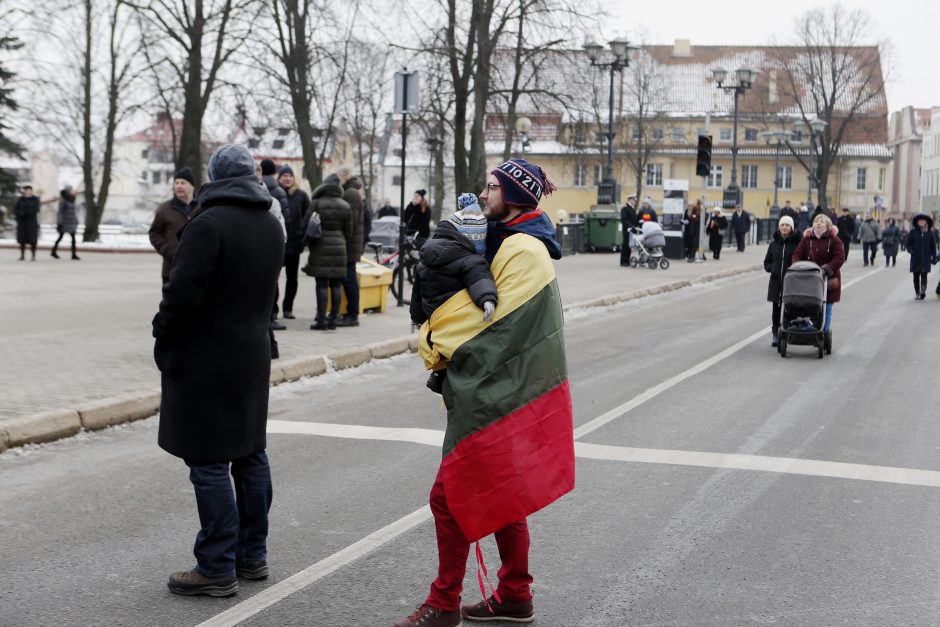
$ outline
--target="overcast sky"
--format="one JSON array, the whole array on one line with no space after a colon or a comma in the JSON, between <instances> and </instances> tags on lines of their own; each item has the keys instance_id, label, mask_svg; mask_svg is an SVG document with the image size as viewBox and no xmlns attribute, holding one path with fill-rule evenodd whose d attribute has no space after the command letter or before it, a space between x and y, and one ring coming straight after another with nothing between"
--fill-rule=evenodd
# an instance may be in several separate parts
<instances>
[{"instance_id":1,"label":"overcast sky","mask_svg":"<svg viewBox=\"0 0 940 627\"><path fill-rule=\"evenodd\" d=\"M687 0L632 2L621 0L601 0L616 17L620 30L602 33L608 39L621 34L635 34L639 27L645 27L652 39L649 43L668 44L677 39L690 39L693 45L767 45L774 38L788 40L792 37L795 19L808 10L829 4L811 0L787 0L783 2L766 2L759 0ZM895 51L895 61L891 80L886 87L889 109L895 111L909 105L921 108L940 106L940 3L935 0L855 0L842 3L846 9L861 9L869 14L878 36L892 41Z\"/></svg>"}]
</instances>

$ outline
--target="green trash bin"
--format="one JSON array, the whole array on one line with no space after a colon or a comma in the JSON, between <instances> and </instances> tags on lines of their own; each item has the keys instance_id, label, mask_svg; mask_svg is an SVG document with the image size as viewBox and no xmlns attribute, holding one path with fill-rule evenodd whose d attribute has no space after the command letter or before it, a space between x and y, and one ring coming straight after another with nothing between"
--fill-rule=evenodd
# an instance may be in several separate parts
<instances>
[{"instance_id":1,"label":"green trash bin","mask_svg":"<svg viewBox=\"0 0 940 627\"><path fill-rule=\"evenodd\" d=\"M602 209L598 208L590 211L584 215L585 242L587 250L592 252L599 251L619 251L623 242L622 227L619 214L615 209Z\"/></svg>"}]
</instances>

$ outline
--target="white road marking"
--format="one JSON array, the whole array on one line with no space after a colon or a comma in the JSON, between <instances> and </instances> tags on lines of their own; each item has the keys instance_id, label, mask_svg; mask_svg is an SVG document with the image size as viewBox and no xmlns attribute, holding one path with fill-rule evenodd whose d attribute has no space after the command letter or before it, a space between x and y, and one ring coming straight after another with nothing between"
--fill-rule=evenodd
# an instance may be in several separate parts
<instances>
[{"instance_id":1,"label":"white road marking","mask_svg":"<svg viewBox=\"0 0 940 627\"><path fill-rule=\"evenodd\" d=\"M432 518L429 505L425 506L371 534L351 545L284 580L273 585L259 593L202 623L196 627L218 627L236 625L280 601L290 595L303 589L346 565L380 547Z\"/></svg>"},{"instance_id":2,"label":"white road marking","mask_svg":"<svg viewBox=\"0 0 940 627\"><path fill-rule=\"evenodd\" d=\"M798 459L617 447L576 442L575 447L577 457L594 459L769 471L784 473L855 479L940 487L940 472ZM415 527L432 518L429 506L425 506L292 576L274 585L204 622L196 627L219 627L236 625L398 537ZM443 431L413 428L391 428L270 420L267 432L282 434L304 434L357 439L372 439L440 446L443 440ZM574 431L576 439L600 428L687 379L718 363L768 333L760 331L581 426ZM863 275L844 285L844 290L881 269Z\"/></svg>"}]
</instances>

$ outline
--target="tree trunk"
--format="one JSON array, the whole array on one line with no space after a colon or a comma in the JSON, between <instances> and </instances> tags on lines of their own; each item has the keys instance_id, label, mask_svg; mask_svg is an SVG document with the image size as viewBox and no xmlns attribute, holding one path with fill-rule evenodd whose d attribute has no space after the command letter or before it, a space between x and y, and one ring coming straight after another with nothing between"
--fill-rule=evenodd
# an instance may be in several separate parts
<instances>
[{"instance_id":1,"label":"tree trunk","mask_svg":"<svg viewBox=\"0 0 940 627\"><path fill-rule=\"evenodd\" d=\"M97 226L100 219L100 211L95 202L94 179L94 168L92 146L92 129L91 116L92 98L91 93L92 71L92 51L93 11L92 0L84 0L85 18L85 34L84 63L82 71L83 100L82 109L83 120L82 139L83 145L82 164L86 219L86 223L83 239L86 242L98 240Z\"/></svg>"}]
</instances>

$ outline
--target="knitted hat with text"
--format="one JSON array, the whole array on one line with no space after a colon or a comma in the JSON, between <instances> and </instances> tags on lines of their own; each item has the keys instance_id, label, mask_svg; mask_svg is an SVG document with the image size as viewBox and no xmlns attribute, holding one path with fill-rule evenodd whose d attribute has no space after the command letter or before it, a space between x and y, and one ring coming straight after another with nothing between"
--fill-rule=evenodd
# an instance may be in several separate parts
<instances>
[{"instance_id":1,"label":"knitted hat with text","mask_svg":"<svg viewBox=\"0 0 940 627\"><path fill-rule=\"evenodd\" d=\"M537 208L543 194L549 195L556 190L555 186L547 177L543 169L539 166L522 159L512 159L497 166L491 173L499 179L502 187L502 200L507 205L524 208Z\"/></svg>"}]
</instances>

